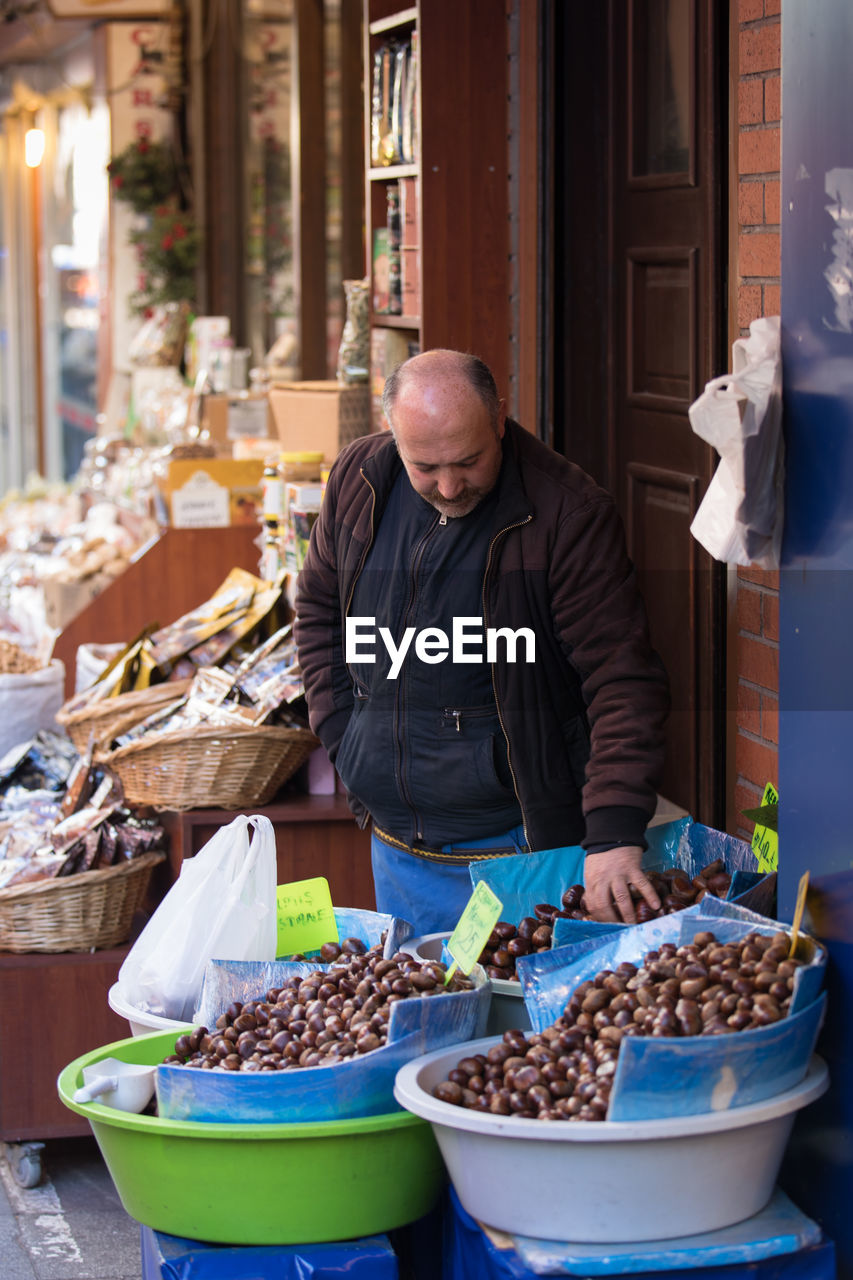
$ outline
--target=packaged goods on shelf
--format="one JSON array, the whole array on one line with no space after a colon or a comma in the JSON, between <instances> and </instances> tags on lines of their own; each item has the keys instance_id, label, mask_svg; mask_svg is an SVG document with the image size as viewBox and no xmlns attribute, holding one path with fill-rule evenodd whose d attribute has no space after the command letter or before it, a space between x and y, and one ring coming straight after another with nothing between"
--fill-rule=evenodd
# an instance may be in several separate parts
<instances>
[{"instance_id":1,"label":"packaged goods on shelf","mask_svg":"<svg viewBox=\"0 0 853 1280\"><path fill-rule=\"evenodd\" d=\"M415 246L403 246L400 251L401 303L403 316L418 317L421 311L420 250Z\"/></svg>"},{"instance_id":2,"label":"packaged goods on shelf","mask_svg":"<svg viewBox=\"0 0 853 1280\"><path fill-rule=\"evenodd\" d=\"M392 253L389 228L385 226L380 226L373 229L372 276L373 287L372 308L375 315L389 314L391 310L391 259Z\"/></svg>"},{"instance_id":3,"label":"packaged goods on shelf","mask_svg":"<svg viewBox=\"0 0 853 1280\"><path fill-rule=\"evenodd\" d=\"M382 396L386 379L398 365L410 356L410 336L403 331L375 325L371 331L371 357L370 384L372 421L375 429L387 426L382 409Z\"/></svg>"},{"instance_id":4,"label":"packaged goods on shelf","mask_svg":"<svg viewBox=\"0 0 853 1280\"><path fill-rule=\"evenodd\" d=\"M414 162L417 144L416 114L417 108L417 35L413 30L407 37L386 41L374 50L372 65L370 139L370 163L375 166Z\"/></svg>"},{"instance_id":5,"label":"packaged goods on shelf","mask_svg":"<svg viewBox=\"0 0 853 1280\"><path fill-rule=\"evenodd\" d=\"M203 424L219 452L230 452L235 444L246 440L269 438L274 435L274 427L266 393L235 392L208 396L204 399Z\"/></svg>"},{"instance_id":6,"label":"packaged goods on shelf","mask_svg":"<svg viewBox=\"0 0 853 1280\"><path fill-rule=\"evenodd\" d=\"M418 219L417 179L413 177L404 177L399 180L400 204L401 247L406 248L418 247L420 241Z\"/></svg>"},{"instance_id":7,"label":"packaged goods on shelf","mask_svg":"<svg viewBox=\"0 0 853 1280\"><path fill-rule=\"evenodd\" d=\"M269 391L269 401L280 446L285 451L321 451L326 462L333 462L342 448L353 440L370 432L370 390L367 383L346 384L331 380L275 383Z\"/></svg>"},{"instance_id":8,"label":"packaged goods on shelf","mask_svg":"<svg viewBox=\"0 0 853 1280\"><path fill-rule=\"evenodd\" d=\"M258 522L261 506L261 481L263 473L263 462L257 459L236 460L232 458L200 458L196 459L175 459L168 462L166 473L159 486L165 502L169 523L178 528L225 527L231 524L252 524Z\"/></svg>"},{"instance_id":9,"label":"packaged goods on shelf","mask_svg":"<svg viewBox=\"0 0 853 1280\"><path fill-rule=\"evenodd\" d=\"M153 867L165 857L166 834L156 820L138 815L126 803L116 779L98 766L77 757L66 738L42 732L28 744L22 745L0 783L0 951L19 953L81 951L117 946L127 939L135 912L144 897Z\"/></svg>"}]
</instances>

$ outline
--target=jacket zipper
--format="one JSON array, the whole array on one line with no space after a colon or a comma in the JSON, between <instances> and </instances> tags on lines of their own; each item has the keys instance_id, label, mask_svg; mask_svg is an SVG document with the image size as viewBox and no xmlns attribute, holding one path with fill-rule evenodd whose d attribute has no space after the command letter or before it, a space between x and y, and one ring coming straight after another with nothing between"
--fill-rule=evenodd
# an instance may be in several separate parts
<instances>
[{"instance_id":1,"label":"jacket zipper","mask_svg":"<svg viewBox=\"0 0 853 1280\"><path fill-rule=\"evenodd\" d=\"M401 731L401 725L402 673L401 681L398 685L395 697L395 715L394 736L398 751L398 774L400 790L404 800L410 807L415 822L416 839L423 840L423 834L418 814L407 786L404 771L404 755ZM403 631L416 598L416 579L418 570L427 546L441 521L437 519L431 524L422 537L412 557L410 591L403 619Z\"/></svg>"},{"instance_id":2,"label":"jacket zipper","mask_svg":"<svg viewBox=\"0 0 853 1280\"><path fill-rule=\"evenodd\" d=\"M507 746L507 758L514 791L522 816L522 825L528 850L530 844L524 807L520 796L515 772L513 766L511 745L506 729L495 677L495 663L490 665L492 688L500 724ZM528 515L525 519L499 530L489 544L486 566L483 577L482 600L484 627L488 628L489 623L486 601L486 590L492 558L492 552L498 539L513 529L522 527L532 520L532 515Z\"/></svg>"}]
</instances>

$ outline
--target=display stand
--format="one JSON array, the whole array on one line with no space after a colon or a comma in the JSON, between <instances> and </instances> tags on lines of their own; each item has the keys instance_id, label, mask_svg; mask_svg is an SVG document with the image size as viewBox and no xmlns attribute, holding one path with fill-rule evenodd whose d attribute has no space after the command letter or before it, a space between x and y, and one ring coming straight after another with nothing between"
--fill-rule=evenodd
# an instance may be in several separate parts
<instances>
[{"instance_id":1,"label":"display stand","mask_svg":"<svg viewBox=\"0 0 853 1280\"><path fill-rule=\"evenodd\" d=\"M39 1139L90 1135L89 1121L66 1108L57 1096L56 1081L60 1072L72 1059L100 1045L127 1037L127 1023L109 1008L107 995L127 952L127 947L88 953L0 953L0 1138L7 1143Z\"/></svg>"},{"instance_id":2,"label":"display stand","mask_svg":"<svg viewBox=\"0 0 853 1280\"><path fill-rule=\"evenodd\" d=\"M68 1110L58 1099L56 1076L69 1061L95 1047L128 1037L128 1024L110 1009L107 998L128 949L124 948L82 953L0 953L0 1139L8 1144L89 1135L88 1121ZM73 692L78 644L127 641L151 623L169 623L210 597L234 566L258 572L257 525L194 530L168 529L138 552L122 575L76 616L57 639L53 654L66 664L66 697ZM153 877L148 899L156 901L168 885L165 863ZM38 1154L34 1155L19 1179L25 1186L38 1181ZM11 1161L17 1177L18 1163Z\"/></svg>"},{"instance_id":3,"label":"display stand","mask_svg":"<svg viewBox=\"0 0 853 1280\"><path fill-rule=\"evenodd\" d=\"M144 1226L141 1230L142 1254L142 1280L174 1280L192 1275L193 1280L307 1280L330 1280L334 1277L346 1277L350 1280L398 1280L399 1271L396 1256L387 1236L379 1235L351 1241L304 1245L262 1246L252 1247L207 1244L161 1233Z\"/></svg>"},{"instance_id":4,"label":"display stand","mask_svg":"<svg viewBox=\"0 0 853 1280\"><path fill-rule=\"evenodd\" d=\"M626 1276L642 1274L644 1280L673 1280L680 1275L691 1280L836 1280L835 1251L831 1241L821 1240L797 1251L732 1264L704 1266L695 1258L687 1265L677 1265L648 1270L642 1259L626 1257L623 1264L618 1263L619 1254L625 1255L625 1246L601 1246L598 1258L588 1258L575 1267L549 1270L550 1275L581 1276L586 1280L596 1276L607 1276L609 1280L626 1280ZM444 1219L443 1280L468 1280L475 1275L478 1280L536 1280L540 1272L535 1272L525 1263L510 1237L499 1233L487 1233L461 1206L452 1188L448 1195ZM721 1176L728 1176L734 1171L721 1171ZM667 1212L663 1201L660 1211Z\"/></svg>"}]
</instances>

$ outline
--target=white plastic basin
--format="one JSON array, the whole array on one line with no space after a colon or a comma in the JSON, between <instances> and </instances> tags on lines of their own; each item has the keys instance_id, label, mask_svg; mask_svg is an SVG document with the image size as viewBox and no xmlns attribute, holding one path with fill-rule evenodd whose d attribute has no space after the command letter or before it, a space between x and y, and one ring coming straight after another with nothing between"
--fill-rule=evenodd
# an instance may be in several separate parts
<instances>
[{"instance_id":1,"label":"white plastic basin","mask_svg":"<svg viewBox=\"0 0 853 1280\"><path fill-rule=\"evenodd\" d=\"M141 1036L156 1031L180 1030L191 1024L169 1019L140 1010L129 1002L124 996L117 981L108 991L108 1004L113 1011L128 1021L132 1037Z\"/></svg>"},{"instance_id":2,"label":"white plastic basin","mask_svg":"<svg viewBox=\"0 0 853 1280\"><path fill-rule=\"evenodd\" d=\"M435 1100L431 1091L463 1057L486 1051L498 1041L490 1037L430 1053L405 1065L397 1074L394 1095L402 1106L431 1123L453 1185L465 1210L484 1225L515 1234L576 1243L620 1243L671 1238L723 1228L758 1213L770 1199L795 1115L828 1088L826 1063L815 1055L801 1084L758 1104L692 1116L628 1122L567 1122L528 1120L480 1113Z\"/></svg>"},{"instance_id":3,"label":"white plastic basin","mask_svg":"<svg viewBox=\"0 0 853 1280\"><path fill-rule=\"evenodd\" d=\"M524 1001L520 981L490 978L491 996L486 1030L489 1035L501 1034L504 1030L513 1029L528 1030L531 1024ZM419 960L440 960L444 943L450 938L451 934L446 932L424 935L408 940L402 945Z\"/></svg>"}]
</instances>

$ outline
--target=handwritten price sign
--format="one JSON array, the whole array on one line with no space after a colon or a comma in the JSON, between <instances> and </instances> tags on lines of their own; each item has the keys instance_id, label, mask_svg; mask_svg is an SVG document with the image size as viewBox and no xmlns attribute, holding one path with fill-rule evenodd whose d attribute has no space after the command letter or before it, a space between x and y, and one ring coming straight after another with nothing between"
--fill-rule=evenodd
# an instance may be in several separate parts
<instances>
[{"instance_id":1,"label":"handwritten price sign","mask_svg":"<svg viewBox=\"0 0 853 1280\"><path fill-rule=\"evenodd\" d=\"M277 911L277 956L308 952L318 949L323 943L338 940L338 933L328 881L324 876L313 878L278 886L276 895Z\"/></svg>"},{"instance_id":2,"label":"handwritten price sign","mask_svg":"<svg viewBox=\"0 0 853 1280\"><path fill-rule=\"evenodd\" d=\"M479 881L447 944L447 948L454 961L447 972L446 981L450 980L458 967L466 975L470 973L500 915L503 904L484 881Z\"/></svg>"}]
</instances>

